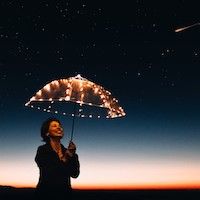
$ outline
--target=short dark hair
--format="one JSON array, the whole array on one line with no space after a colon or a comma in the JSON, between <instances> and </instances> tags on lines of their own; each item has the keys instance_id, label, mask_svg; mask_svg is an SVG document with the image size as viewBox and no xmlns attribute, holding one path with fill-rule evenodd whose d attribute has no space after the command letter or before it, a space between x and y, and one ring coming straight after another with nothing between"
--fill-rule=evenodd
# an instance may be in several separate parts
<instances>
[{"instance_id":1,"label":"short dark hair","mask_svg":"<svg viewBox=\"0 0 200 200\"><path fill-rule=\"evenodd\" d=\"M57 122L61 125L61 123L57 118L51 117L49 118L42 123L41 130L40 129L42 139L44 139L41 141L48 142L50 141L50 139L47 135L49 128L50 124L52 121L56 121Z\"/></svg>"}]
</instances>

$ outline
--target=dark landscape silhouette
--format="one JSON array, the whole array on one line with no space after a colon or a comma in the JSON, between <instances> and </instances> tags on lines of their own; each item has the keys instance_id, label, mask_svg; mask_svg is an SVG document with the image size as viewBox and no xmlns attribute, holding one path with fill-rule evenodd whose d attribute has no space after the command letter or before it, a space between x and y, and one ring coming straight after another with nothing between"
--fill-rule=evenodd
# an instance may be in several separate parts
<instances>
[{"instance_id":1,"label":"dark landscape silhouette","mask_svg":"<svg viewBox=\"0 0 200 200\"><path fill-rule=\"evenodd\" d=\"M74 190L73 193L73 199L76 200L80 200L84 199L89 200L112 200L110 199L117 200L129 200L127 199L134 200L177 200L179 199L184 200L188 199L189 200L194 200L199 199L200 195L200 189L182 189L178 190L170 189L163 190L165 189L159 190L153 189L145 190L141 189L139 190ZM35 188L17 188L9 186L0 186L0 199L2 200L15 199L38 199L34 196Z\"/></svg>"}]
</instances>

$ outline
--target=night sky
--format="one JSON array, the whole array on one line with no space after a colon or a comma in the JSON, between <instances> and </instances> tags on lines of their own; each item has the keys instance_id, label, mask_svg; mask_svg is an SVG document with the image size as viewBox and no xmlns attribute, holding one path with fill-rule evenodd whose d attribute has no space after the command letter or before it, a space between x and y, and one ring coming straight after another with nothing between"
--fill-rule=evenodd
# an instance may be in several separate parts
<instances>
[{"instance_id":1,"label":"night sky","mask_svg":"<svg viewBox=\"0 0 200 200\"><path fill-rule=\"evenodd\" d=\"M200 81L199 77L200 71L200 24L176 33L176 29L200 23L199 7L196 2L183 0L167 1L150 1L146 0L128 1L120 1L50 0L27 1L21 0L1 0L0 5L0 146L0 185L25 186L35 187L39 174L34 159L37 147L42 144L40 136L40 127L42 123L51 114L24 107L25 103L41 88L52 80L80 75L102 86L108 90L116 97L126 113L125 117L113 119L76 119L74 139L81 164L81 175L73 181L73 186L77 188L103 188L169 187L200 187L200 161L199 157L200 147ZM66 145L69 140L72 118L56 115L64 125L65 133L62 143ZM109 176L109 180L104 179Z\"/></svg>"}]
</instances>

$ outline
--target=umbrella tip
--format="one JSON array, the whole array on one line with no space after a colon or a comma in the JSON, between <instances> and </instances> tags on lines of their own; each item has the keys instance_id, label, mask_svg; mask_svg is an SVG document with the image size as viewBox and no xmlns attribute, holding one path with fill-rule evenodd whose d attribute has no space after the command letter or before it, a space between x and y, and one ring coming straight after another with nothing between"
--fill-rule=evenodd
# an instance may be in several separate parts
<instances>
[{"instance_id":1,"label":"umbrella tip","mask_svg":"<svg viewBox=\"0 0 200 200\"><path fill-rule=\"evenodd\" d=\"M77 78L82 78L81 74L76 75L78 76L74 76Z\"/></svg>"},{"instance_id":2,"label":"umbrella tip","mask_svg":"<svg viewBox=\"0 0 200 200\"><path fill-rule=\"evenodd\" d=\"M83 80L88 80L86 79L85 78L80 75L82 74L79 74L74 77L76 79Z\"/></svg>"}]
</instances>

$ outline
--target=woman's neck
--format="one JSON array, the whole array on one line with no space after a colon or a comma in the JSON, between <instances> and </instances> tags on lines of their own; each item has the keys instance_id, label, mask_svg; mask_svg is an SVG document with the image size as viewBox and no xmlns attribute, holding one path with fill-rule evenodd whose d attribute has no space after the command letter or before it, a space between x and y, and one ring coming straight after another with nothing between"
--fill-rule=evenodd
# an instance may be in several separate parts
<instances>
[{"instance_id":1,"label":"woman's neck","mask_svg":"<svg viewBox=\"0 0 200 200\"><path fill-rule=\"evenodd\" d=\"M50 144L53 146L60 146L60 138L50 138Z\"/></svg>"}]
</instances>

